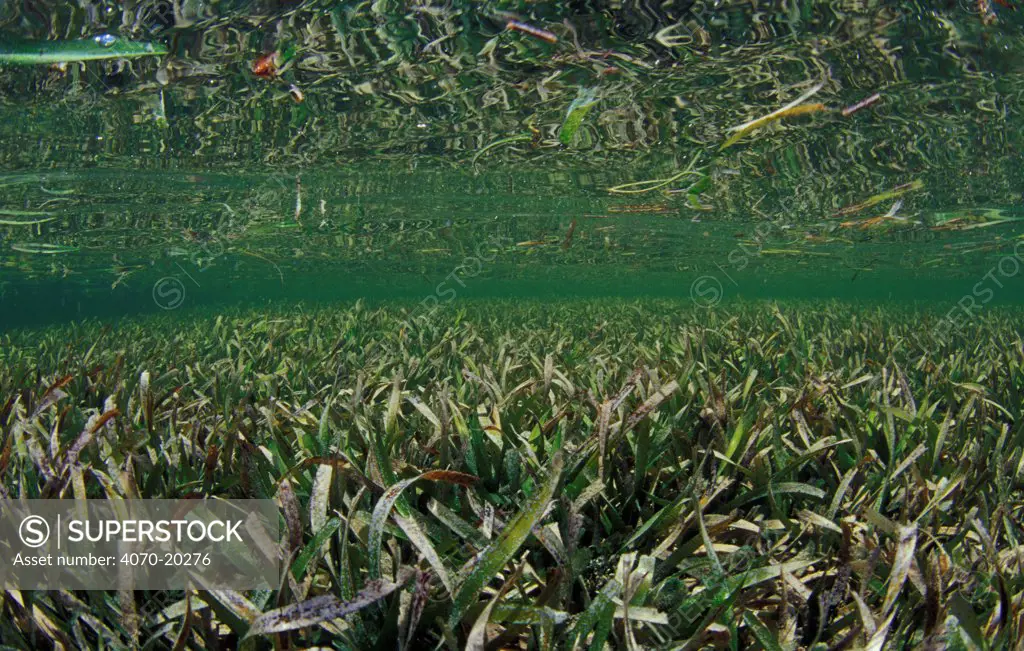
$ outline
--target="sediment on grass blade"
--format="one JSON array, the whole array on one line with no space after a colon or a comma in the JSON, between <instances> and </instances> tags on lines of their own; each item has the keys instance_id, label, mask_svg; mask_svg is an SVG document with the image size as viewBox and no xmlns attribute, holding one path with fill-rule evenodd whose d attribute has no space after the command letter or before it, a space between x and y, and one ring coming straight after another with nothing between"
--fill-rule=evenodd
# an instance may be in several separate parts
<instances>
[{"instance_id":1,"label":"sediment on grass blade","mask_svg":"<svg viewBox=\"0 0 1024 651\"><path fill-rule=\"evenodd\" d=\"M245 635L250 629L251 624L262 614L260 609L239 592L230 590L199 590L198 594L202 599L234 633L240 636Z\"/></svg>"},{"instance_id":2,"label":"sediment on grass blade","mask_svg":"<svg viewBox=\"0 0 1024 651\"><path fill-rule=\"evenodd\" d=\"M515 570L504 582L501 588L487 604L481 612L474 623L467 638L466 651L484 651L487 641L487 627L493 610L510 588L516 584L522 575L524 564L519 564Z\"/></svg>"},{"instance_id":3,"label":"sediment on grass blade","mask_svg":"<svg viewBox=\"0 0 1024 651\"><path fill-rule=\"evenodd\" d=\"M601 648L610 631L615 609L614 599L619 595L622 585L615 579L610 579L599 592L586 611L578 616L575 623L570 630L567 640L570 648L578 648L589 634L596 629L589 648Z\"/></svg>"},{"instance_id":4,"label":"sediment on grass blade","mask_svg":"<svg viewBox=\"0 0 1024 651\"><path fill-rule=\"evenodd\" d=\"M342 618L386 597L410 581L416 574L411 568L403 568L395 582L379 579L371 581L351 600L343 601L332 595L324 595L262 613L255 618L245 634L245 638L300 629Z\"/></svg>"},{"instance_id":5,"label":"sediment on grass blade","mask_svg":"<svg viewBox=\"0 0 1024 651\"><path fill-rule=\"evenodd\" d=\"M437 470L427 472L413 478L401 481L388 488L375 506L372 517L368 534L369 562L369 573L372 579L380 576L380 552L383 540L384 526L391 514L391 509L400 498L404 490L413 484L422 480L447 482L469 487L479 479L474 476L458 472ZM454 588L448 572L432 544L413 519L396 515L396 521L420 552L428 561L447 590L451 593Z\"/></svg>"},{"instance_id":6,"label":"sediment on grass blade","mask_svg":"<svg viewBox=\"0 0 1024 651\"><path fill-rule=\"evenodd\" d=\"M284 479L279 485L278 498L281 503L287 529L286 548L286 557L298 550L301 545L303 532L298 501L292 488L291 483L288 479Z\"/></svg>"}]
</instances>

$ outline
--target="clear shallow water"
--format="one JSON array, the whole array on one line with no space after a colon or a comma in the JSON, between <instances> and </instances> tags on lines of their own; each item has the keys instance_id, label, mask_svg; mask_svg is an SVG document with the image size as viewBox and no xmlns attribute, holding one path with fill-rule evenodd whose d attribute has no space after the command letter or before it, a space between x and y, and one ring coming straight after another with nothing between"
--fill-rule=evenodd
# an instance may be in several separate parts
<instances>
[{"instance_id":1,"label":"clear shallow water","mask_svg":"<svg viewBox=\"0 0 1024 651\"><path fill-rule=\"evenodd\" d=\"M700 308L739 298L815 298L948 304L952 308L967 294L993 304L1019 300L1020 225L1013 222L967 231L936 231L919 224L884 233L835 228L835 220L737 219L706 212L692 216L673 199L638 200L610 197L591 181L585 187L566 173L563 193L535 190L550 174L439 172L301 172L300 213L295 221L295 176L256 177L94 170L73 174L38 173L6 190L30 197L59 218L39 225L10 227L4 239L2 292L7 326L234 304L260 304L269 301L402 300L446 305L470 297L668 296L692 299ZM38 243L70 247L63 253L15 251ZM72 191L53 204L41 189Z\"/></svg>"},{"instance_id":2,"label":"clear shallow water","mask_svg":"<svg viewBox=\"0 0 1024 651\"><path fill-rule=\"evenodd\" d=\"M540 7L516 15L559 35L556 43L502 28L516 6L452 6L445 12L381 7L328 10L313 3L255 5L186 8L178 17L144 3L132 13L59 7L50 15L7 5L0 14L0 41L111 34L166 45L169 55L117 62L0 68L0 211L0 327L264 301L378 299L449 302L475 296L677 296L706 308L734 298L831 298L975 307L1021 300L1019 266L1024 262L1019 155L1021 19L1009 10L985 26L972 3L940 9L898 2L862 9L838 4L776 3L756 12L741 6L639 11L596 4ZM823 87L806 102L824 104L810 115L777 120L721 151L731 127L774 111L820 83ZM295 51L278 79L257 78L250 69L260 54ZM575 99L597 99L566 144L561 141ZM880 100L847 116L839 111L876 93Z\"/></svg>"}]
</instances>

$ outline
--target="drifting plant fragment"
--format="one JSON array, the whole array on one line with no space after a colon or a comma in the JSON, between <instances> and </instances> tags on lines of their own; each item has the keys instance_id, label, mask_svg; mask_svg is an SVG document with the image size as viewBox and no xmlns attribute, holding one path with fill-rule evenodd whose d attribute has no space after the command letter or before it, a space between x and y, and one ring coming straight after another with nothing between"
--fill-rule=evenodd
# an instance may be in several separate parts
<instances>
[{"instance_id":1,"label":"drifting plant fragment","mask_svg":"<svg viewBox=\"0 0 1024 651\"><path fill-rule=\"evenodd\" d=\"M535 27L517 20L509 20L506 25L506 28L511 31L518 31L553 44L558 42L558 37L550 31Z\"/></svg>"},{"instance_id":2,"label":"drifting plant fragment","mask_svg":"<svg viewBox=\"0 0 1024 651\"><path fill-rule=\"evenodd\" d=\"M52 216L35 219L22 220L10 219L0 219L0 225L11 226L24 226L40 224L55 220L58 217ZM49 215L49 213L35 212L30 212L4 211L0 210L0 214L43 215Z\"/></svg>"},{"instance_id":3,"label":"drifting plant fragment","mask_svg":"<svg viewBox=\"0 0 1024 651\"><path fill-rule=\"evenodd\" d=\"M268 79L276 77L280 58L279 52L275 51L261 56L254 61L251 67L252 73L258 77Z\"/></svg>"},{"instance_id":4,"label":"drifting plant fragment","mask_svg":"<svg viewBox=\"0 0 1024 651\"><path fill-rule=\"evenodd\" d=\"M562 251L566 251L570 248L577 225L577 221L574 217L571 222L561 246Z\"/></svg>"},{"instance_id":5,"label":"drifting plant fragment","mask_svg":"<svg viewBox=\"0 0 1024 651\"><path fill-rule=\"evenodd\" d=\"M827 110L824 104L803 104L823 88L825 82L821 81L808 91L787 105L762 117L728 129L735 133L720 146L719 151L726 149L737 142L751 132L768 124L783 118L794 117Z\"/></svg>"},{"instance_id":6,"label":"drifting plant fragment","mask_svg":"<svg viewBox=\"0 0 1024 651\"><path fill-rule=\"evenodd\" d=\"M580 88L576 97L569 107L565 118L559 132L559 140L562 144L567 146L571 143L583 120L597 101L596 88Z\"/></svg>"},{"instance_id":7,"label":"drifting plant fragment","mask_svg":"<svg viewBox=\"0 0 1024 651\"><path fill-rule=\"evenodd\" d=\"M471 164L475 164L482 155L492 149L499 146L516 142L521 142L533 140L533 135L529 134L518 134L510 137L500 139L491 143L484 147L475 154L471 160Z\"/></svg>"},{"instance_id":8,"label":"drifting plant fragment","mask_svg":"<svg viewBox=\"0 0 1024 651\"><path fill-rule=\"evenodd\" d=\"M125 40L109 34L104 34L90 39L42 41L14 41L6 39L0 41L0 63L6 63L26 65L45 65L111 59L126 59L147 56L160 56L168 53L167 48L160 44Z\"/></svg>"},{"instance_id":9,"label":"drifting plant fragment","mask_svg":"<svg viewBox=\"0 0 1024 651\"><path fill-rule=\"evenodd\" d=\"M881 95L878 93L874 93L874 94L852 105L846 107L841 111L842 117L847 117L865 108L869 107L877 102L881 99Z\"/></svg>"},{"instance_id":10,"label":"drifting plant fragment","mask_svg":"<svg viewBox=\"0 0 1024 651\"><path fill-rule=\"evenodd\" d=\"M295 56L297 49L294 44L289 44L273 51L262 55L255 60L251 66L251 71L255 76L266 79L273 79L278 77L282 72L286 66Z\"/></svg>"},{"instance_id":11,"label":"drifting plant fragment","mask_svg":"<svg viewBox=\"0 0 1024 651\"><path fill-rule=\"evenodd\" d=\"M922 180L918 179L909 183L897 186L892 190L875 195L862 202L845 207L834 213L833 217L838 217L853 214L882 202L898 198L909 192L921 189L925 186Z\"/></svg>"},{"instance_id":12,"label":"drifting plant fragment","mask_svg":"<svg viewBox=\"0 0 1024 651\"><path fill-rule=\"evenodd\" d=\"M667 204L635 204L631 205L614 205L608 207L608 212L613 213L622 213L661 214L670 213L674 210Z\"/></svg>"},{"instance_id":13,"label":"drifting plant fragment","mask_svg":"<svg viewBox=\"0 0 1024 651\"><path fill-rule=\"evenodd\" d=\"M893 220L903 222L907 221L905 217L896 215L904 203L902 199L898 199L886 214L862 220L856 220L841 222L840 227L847 228L858 227L862 230L875 226L887 221Z\"/></svg>"},{"instance_id":14,"label":"drifting plant fragment","mask_svg":"<svg viewBox=\"0 0 1024 651\"><path fill-rule=\"evenodd\" d=\"M687 167L681 171L669 177L661 179L656 179L634 182L619 185L607 189L608 193L619 194L640 194L663 188L675 182L680 179L690 175L703 176L701 172L694 171L693 169L702 152L698 151L691 160Z\"/></svg>"},{"instance_id":15,"label":"drifting plant fragment","mask_svg":"<svg viewBox=\"0 0 1024 651\"><path fill-rule=\"evenodd\" d=\"M989 26L994 24L999 20L992 6L991 0L976 0L978 12L981 18L982 24Z\"/></svg>"},{"instance_id":16,"label":"drifting plant fragment","mask_svg":"<svg viewBox=\"0 0 1024 651\"><path fill-rule=\"evenodd\" d=\"M942 212L934 214L932 231L963 231L984 228L1022 221L1024 218L1020 217L1007 216L1003 209L978 208L976 209L963 209L951 212Z\"/></svg>"},{"instance_id":17,"label":"drifting plant fragment","mask_svg":"<svg viewBox=\"0 0 1024 651\"><path fill-rule=\"evenodd\" d=\"M276 263L262 255L246 249L240 249L240 252L268 263L274 267L279 277L282 287L284 284L283 274L280 268Z\"/></svg>"},{"instance_id":18,"label":"drifting plant fragment","mask_svg":"<svg viewBox=\"0 0 1024 651\"><path fill-rule=\"evenodd\" d=\"M11 245L11 249L20 252L34 254L42 254L47 255L69 253L79 251L78 247L64 245L45 243L15 243Z\"/></svg>"}]
</instances>

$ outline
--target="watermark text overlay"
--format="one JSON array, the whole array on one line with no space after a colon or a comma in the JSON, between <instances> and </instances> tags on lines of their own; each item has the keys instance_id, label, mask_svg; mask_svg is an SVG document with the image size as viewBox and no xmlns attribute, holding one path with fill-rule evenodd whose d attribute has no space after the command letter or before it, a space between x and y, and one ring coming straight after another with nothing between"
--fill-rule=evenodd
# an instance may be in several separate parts
<instances>
[{"instance_id":1,"label":"watermark text overlay","mask_svg":"<svg viewBox=\"0 0 1024 651\"><path fill-rule=\"evenodd\" d=\"M6 500L0 501L0 583L4 589L178 590L193 586L215 589L267 589L279 586L281 567L279 552L281 535L276 504L271 500Z\"/></svg>"}]
</instances>

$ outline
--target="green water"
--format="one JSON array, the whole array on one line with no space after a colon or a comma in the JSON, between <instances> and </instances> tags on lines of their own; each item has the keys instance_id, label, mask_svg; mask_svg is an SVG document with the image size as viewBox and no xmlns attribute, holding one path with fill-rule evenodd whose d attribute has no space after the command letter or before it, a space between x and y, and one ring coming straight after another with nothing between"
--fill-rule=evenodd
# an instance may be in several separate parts
<instances>
[{"instance_id":1,"label":"green water","mask_svg":"<svg viewBox=\"0 0 1024 651\"><path fill-rule=\"evenodd\" d=\"M36 325L86 318L273 303L401 299L439 310L471 297L661 296L687 298L707 310L743 297L931 304L942 311L975 316L991 305L1021 301L1024 224L1020 201L1022 16L996 4L997 22L985 25L974 4L790 2L708 5L684 2L658 9L631 3L574 3L537 6L506 2L407 7L398 4L183 2L176 12L166 3L58 5L47 11L13 2L0 6L0 41L55 40L110 34L167 46L169 55L52 66L0 66L0 220L44 223L0 225L0 328ZM826 109L774 121L719 152L733 127L781 108L821 82L825 85L806 102ZM257 57L274 51L295 53L274 80L250 72ZM643 193L609 192L620 185L674 177L692 163L693 173ZM553 33L557 43L503 28L512 17ZM568 120L575 99L596 98L582 119ZM880 100L846 116L839 111L876 93Z\"/></svg>"}]
</instances>

